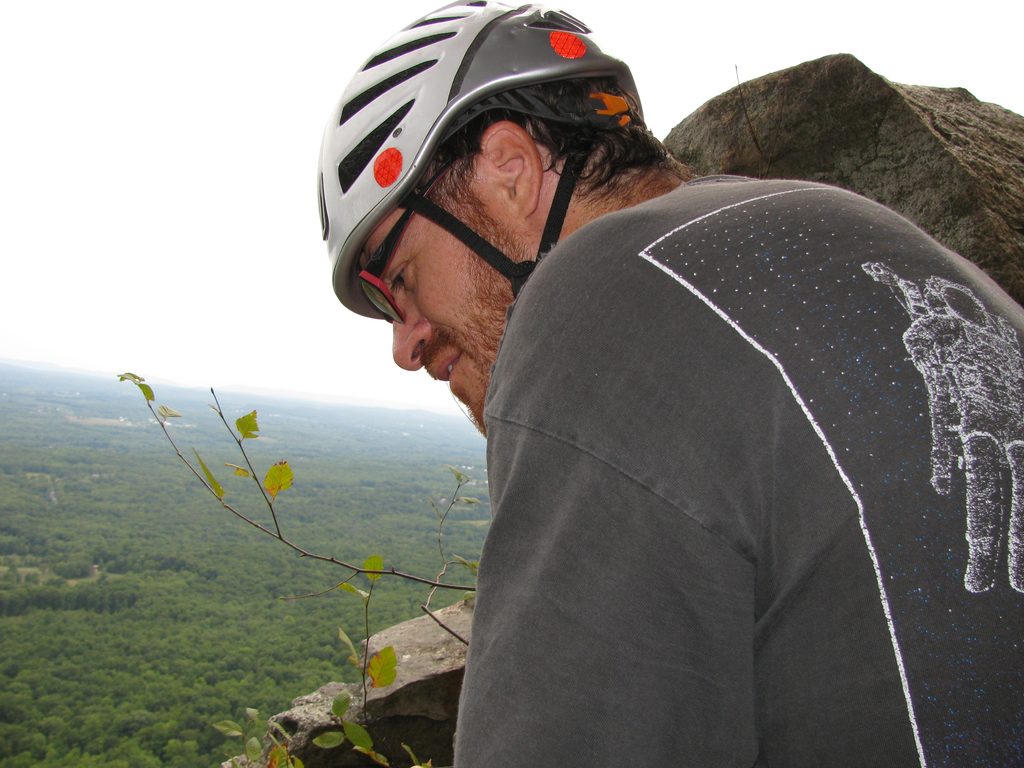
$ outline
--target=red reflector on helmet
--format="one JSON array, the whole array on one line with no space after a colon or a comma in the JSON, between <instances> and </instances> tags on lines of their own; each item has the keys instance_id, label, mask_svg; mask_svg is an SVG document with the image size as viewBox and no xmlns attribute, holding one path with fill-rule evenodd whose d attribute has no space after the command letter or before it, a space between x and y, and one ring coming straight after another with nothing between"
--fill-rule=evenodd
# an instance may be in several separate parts
<instances>
[{"instance_id":1,"label":"red reflector on helmet","mask_svg":"<svg viewBox=\"0 0 1024 768\"><path fill-rule=\"evenodd\" d=\"M398 179L403 167L403 157L401 152L395 148L388 148L381 153L374 161L374 177L377 183L382 187L387 187L391 185Z\"/></svg>"},{"instance_id":2,"label":"red reflector on helmet","mask_svg":"<svg viewBox=\"0 0 1024 768\"><path fill-rule=\"evenodd\" d=\"M586 46L584 42L574 34L563 31L553 31L550 35L550 43L555 53L564 58L569 59L576 59L582 57L586 52Z\"/></svg>"}]
</instances>

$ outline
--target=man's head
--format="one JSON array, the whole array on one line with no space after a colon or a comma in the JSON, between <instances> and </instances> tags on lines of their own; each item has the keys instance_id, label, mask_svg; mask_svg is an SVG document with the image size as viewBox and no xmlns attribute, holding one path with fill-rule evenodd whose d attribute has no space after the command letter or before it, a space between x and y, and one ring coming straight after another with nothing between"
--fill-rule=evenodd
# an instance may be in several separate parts
<instances>
[{"instance_id":1,"label":"man's head","mask_svg":"<svg viewBox=\"0 0 1024 768\"><path fill-rule=\"evenodd\" d=\"M397 239L380 277L399 315L393 323L393 354L396 364L410 371L424 368L435 378L449 383L452 393L468 406L475 423L483 430L482 409L490 372L505 325L506 309L514 298L511 283L463 241L427 217L407 214L408 209L398 209L383 220L372 232L364 249L364 258L390 236ZM549 159L519 124L500 120L483 133L480 149L459 184L445 183L454 169L444 166L440 180L426 194L515 265L529 263L537 249L559 177L547 170Z\"/></svg>"},{"instance_id":2,"label":"man's head","mask_svg":"<svg viewBox=\"0 0 1024 768\"><path fill-rule=\"evenodd\" d=\"M354 77L326 130L321 154L320 209L339 299L354 312L393 321L395 362L408 369L424 367L435 377L447 381L481 426L483 398L504 324L505 310L538 258L578 223L570 206L616 197L623 179L637 168L670 166L662 147L646 130L632 78L624 64L602 53L581 23L566 14L532 5L514 9L488 2L449 5L411 25L383 46Z\"/></svg>"}]
</instances>

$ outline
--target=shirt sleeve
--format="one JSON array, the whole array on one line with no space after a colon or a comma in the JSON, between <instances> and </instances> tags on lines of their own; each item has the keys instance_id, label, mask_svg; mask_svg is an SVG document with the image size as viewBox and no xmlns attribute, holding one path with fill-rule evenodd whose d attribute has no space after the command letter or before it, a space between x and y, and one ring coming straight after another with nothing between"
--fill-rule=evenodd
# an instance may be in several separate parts
<instances>
[{"instance_id":1,"label":"shirt sleeve","mask_svg":"<svg viewBox=\"0 0 1024 768\"><path fill-rule=\"evenodd\" d=\"M456 765L462 768L482 766L651 765L753 765L757 752L753 723L753 567L748 560L656 493L596 456L561 439L512 422L491 419L489 441L492 505L497 510L482 560L473 636L457 731Z\"/></svg>"}]
</instances>

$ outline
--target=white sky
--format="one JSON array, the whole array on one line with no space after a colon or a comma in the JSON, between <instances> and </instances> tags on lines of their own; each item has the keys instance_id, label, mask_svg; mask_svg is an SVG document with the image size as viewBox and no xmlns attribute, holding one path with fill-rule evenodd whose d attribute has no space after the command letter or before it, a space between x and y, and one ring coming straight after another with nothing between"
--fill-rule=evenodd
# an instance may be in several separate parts
<instances>
[{"instance_id":1,"label":"white sky","mask_svg":"<svg viewBox=\"0 0 1024 768\"><path fill-rule=\"evenodd\" d=\"M315 172L323 124L352 73L390 35L433 8L441 0L373 2L80 2L0 2L0 358L42 362L115 374L129 369L152 380L199 386L258 388L394 402L455 412L447 386L401 371L391 363L389 326L348 314L333 297L316 205ZM735 84L735 66L744 80L827 54L847 51L892 81L924 85L965 87L980 98L1024 114L1020 44L1024 2L972 2L699 2L568 0L561 7L590 24L603 48L632 65L650 124L659 137L701 104Z\"/></svg>"}]
</instances>

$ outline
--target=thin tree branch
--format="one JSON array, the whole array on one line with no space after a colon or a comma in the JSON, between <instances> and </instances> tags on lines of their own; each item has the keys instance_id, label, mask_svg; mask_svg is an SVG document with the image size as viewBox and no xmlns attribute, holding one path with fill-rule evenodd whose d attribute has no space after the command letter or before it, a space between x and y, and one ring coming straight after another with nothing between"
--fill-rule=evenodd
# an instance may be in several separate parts
<instances>
[{"instance_id":1,"label":"thin tree branch","mask_svg":"<svg viewBox=\"0 0 1024 768\"><path fill-rule=\"evenodd\" d=\"M443 528L448 515L454 506L458 497L458 495L465 483L457 479L457 485L451 497L447 507L443 513L439 513L433 499L429 500L438 520L437 535L437 542L442 566L434 580L440 582L445 575L446 577L448 566L453 563L446 558L443 547ZM436 592L436 588L432 588L429 592L425 602L426 603L420 607L429 612L429 606Z\"/></svg>"},{"instance_id":2,"label":"thin tree branch","mask_svg":"<svg viewBox=\"0 0 1024 768\"><path fill-rule=\"evenodd\" d=\"M767 157L759 142L750 118L738 72L738 65L735 68L737 83L737 91L749 134L762 161L765 165L763 170L759 173L759 177L763 178L767 173L771 165L771 159Z\"/></svg>"},{"instance_id":3,"label":"thin tree branch","mask_svg":"<svg viewBox=\"0 0 1024 768\"><path fill-rule=\"evenodd\" d=\"M367 702L367 670L370 653L369 609L370 601L374 587L375 581L371 580L368 593L364 600L364 633L365 639L363 656L362 675L363 703L364 709Z\"/></svg>"},{"instance_id":4,"label":"thin tree branch","mask_svg":"<svg viewBox=\"0 0 1024 768\"><path fill-rule=\"evenodd\" d=\"M467 646L469 645L469 641L464 638L458 633L447 625L433 612L424 604L420 606L421 610L425 613L443 629L453 636L457 640Z\"/></svg>"},{"instance_id":5,"label":"thin tree branch","mask_svg":"<svg viewBox=\"0 0 1024 768\"><path fill-rule=\"evenodd\" d=\"M227 422L220 404L215 392L212 386L210 390L216 404L216 411L222 422L236 443L250 471L251 476L258 487L268 507L274 523L278 538L283 538L280 525L277 518L273 502L269 497L243 446L242 438L237 435Z\"/></svg>"},{"instance_id":6,"label":"thin tree branch","mask_svg":"<svg viewBox=\"0 0 1024 768\"><path fill-rule=\"evenodd\" d=\"M393 567L379 570L366 569L330 556L321 555L305 549L277 532L252 519L223 500L213 489L206 480L181 452L167 428L165 421L160 418L148 400L147 405L177 456L200 482L207 491L217 499L219 504L237 518L265 534L281 542L302 557L339 566L349 570L354 574L387 575L426 585L436 589L447 589L467 591L475 591L475 586L469 585L444 583L437 579L430 579L403 572ZM243 447L242 454L246 455Z\"/></svg>"},{"instance_id":7,"label":"thin tree branch","mask_svg":"<svg viewBox=\"0 0 1024 768\"><path fill-rule=\"evenodd\" d=\"M280 597L281 600L297 600L320 597L338 589L343 585L348 583L358 574L352 573L348 578L332 587L317 592L295 595L288 595Z\"/></svg>"}]
</instances>

